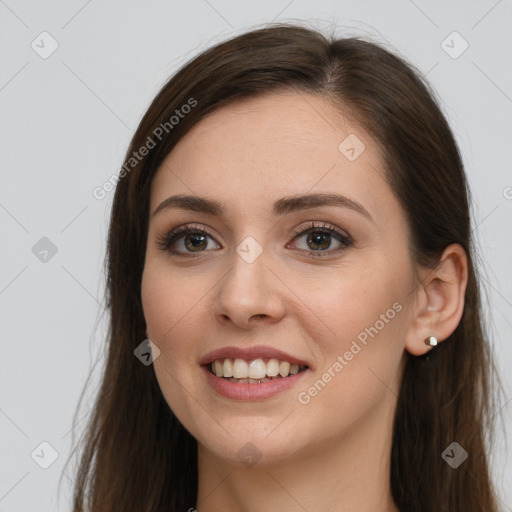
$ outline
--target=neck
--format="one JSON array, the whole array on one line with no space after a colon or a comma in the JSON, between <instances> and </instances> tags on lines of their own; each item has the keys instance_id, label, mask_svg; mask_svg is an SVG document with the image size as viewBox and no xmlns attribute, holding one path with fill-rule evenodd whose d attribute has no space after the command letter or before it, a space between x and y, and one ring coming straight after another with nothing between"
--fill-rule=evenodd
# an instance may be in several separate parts
<instances>
[{"instance_id":1,"label":"neck","mask_svg":"<svg viewBox=\"0 0 512 512\"><path fill-rule=\"evenodd\" d=\"M390 484L390 461L393 408L383 407L371 411L339 439L323 444L315 443L315 447L308 454L294 457L266 467L241 467L218 457L202 445L198 445L198 496L196 508L202 512L258 512L262 510L278 510L282 512L305 510L309 512L368 512L378 510L382 512L398 512L391 495Z\"/></svg>"}]
</instances>

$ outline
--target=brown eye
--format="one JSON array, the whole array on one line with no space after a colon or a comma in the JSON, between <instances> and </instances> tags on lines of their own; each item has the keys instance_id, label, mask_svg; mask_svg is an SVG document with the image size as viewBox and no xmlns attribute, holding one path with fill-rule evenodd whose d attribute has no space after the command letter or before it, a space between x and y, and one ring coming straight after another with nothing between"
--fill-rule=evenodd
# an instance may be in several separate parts
<instances>
[{"instance_id":1,"label":"brown eye","mask_svg":"<svg viewBox=\"0 0 512 512\"><path fill-rule=\"evenodd\" d=\"M352 239L335 227L325 223L310 223L308 228L296 232L293 239L294 241L305 237L305 245L296 247L300 250L308 253L308 257L320 257L334 254L345 250L354 244ZM199 256L212 248L219 249L220 245L215 240L204 228L198 228L194 226L186 225L174 229L157 242L160 248L174 255L189 257ZM211 247L210 240L216 245ZM338 245L332 249L333 243Z\"/></svg>"},{"instance_id":2,"label":"brown eye","mask_svg":"<svg viewBox=\"0 0 512 512\"><path fill-rule=\"evenodd\" d=\"M158 244L160 248L174 254L186 256L191 256L205 252L209 247L209 239L213 240L213 237L204 230L191 227L192 226L182 226L173 230L160 240ZM218 243L216 248L219 248Z\"/></svg>"},{"instance_id":3,"label":"brown eye","mask_svg":"<svg viewBox=\"0 0 512 512\"><path fill-rule=\"evenodd\" d=\"M185 247L189 250L193 252L197 250L202 250L206 249L207 245L206 238L203 234L189 234L184 236Z\"/></svg>"},{"instance_id":4,"label":"brown eye","mask_svg":"<svg viewBox=\"0 0 512 512\"><path fill-rule=\"evenodd\" d=\"M316 224L311 222L310 227L296 232L294 240L304 238L304 244L295 244L298 249L309 252L308 256L315 257L321 257L324 255L331 255L345 250L354 244L352 239L334 227L324 223ZM336 248L331 249L333 244L337 244Z\"/></svg>"},{"instance_id":5,"label":"brown eye","mask_svg":"<svg viewBox=\"0 0 512 512\"><path fill-rule=\"evenodd\" d=\"M316 249L325 250L330 248L331 242L331 233L325 232L315 231L317 232L312 232L308 233L307 239L307 243L310 248L314 250Z\"/></svg>"}]
</instances>

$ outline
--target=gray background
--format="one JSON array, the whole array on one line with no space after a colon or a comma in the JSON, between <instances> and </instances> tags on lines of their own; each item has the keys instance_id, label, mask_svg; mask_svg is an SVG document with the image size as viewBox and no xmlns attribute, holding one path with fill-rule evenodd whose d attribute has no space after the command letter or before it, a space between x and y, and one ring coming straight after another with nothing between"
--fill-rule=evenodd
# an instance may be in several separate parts
<instances>
[{"instance_id":1,"label":"gray background","mask_svg":"<svg viewBox=\"0 0 512 512\"><path fill-rule=\"evenodd\" d=\"M146 108L165 80L186 60L214 43L256 25L272 21L311 20L314 26L328 30L336 24L338 35L367 35L397 50L423 72L436 89L460 145L475 200L475 232L481 247L482 271L492 317L493 345L506 388L496 420L498 429L507 429L496 445L494 467L504 510L512 510L512 475L512 456L505 443L511 439L512 409L512 348L509 334L512 323L511 241L512 191L511 159L512 81L511 61L512 51L512 4L511 0L439 1L414 0L378 1L280 0L276 1L192 0L188 2L138 1L0 1L0 167L1 177L0 200L1 250L0 255L0 324L2 357L0 361L0 512L69 511L72 471L62 472L71 448L73 415L81 392L94 362L99 360L75 426L76 435L80 434L101 369L106 321L102 308L104 287L102 266L112 193L100 201L91 192L119 169L130 138ZM59 46L50 56L51 44ZM53 449L59 455L53 463ZM60 493L57 486L62 473Z\"/></svg>"}]
</instances>

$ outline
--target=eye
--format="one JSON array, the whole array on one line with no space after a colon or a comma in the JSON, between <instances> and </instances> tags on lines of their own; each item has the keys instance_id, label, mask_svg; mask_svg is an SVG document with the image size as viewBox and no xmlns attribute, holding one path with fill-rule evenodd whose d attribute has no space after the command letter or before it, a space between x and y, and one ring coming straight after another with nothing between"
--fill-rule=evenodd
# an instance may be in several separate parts
<instances>
[{"instance_id":1,"label":"eye","mask_svg":"<svg viewBox=\"0 0 512 512\"><path fill-rule=\"evenodd\" d=\"M209 248L208 239L214 239L204 228L198 228L191 225L184 225L176 228L158 240L158 246L162 249L181 256L190 257L194 257L199 254Z\"/></svg>"},{"instance_id":2,"label":"eye","mask_svg":"<svg viewBox=\"0 0 512 512\"><path fill-rule=\"evenodd\" d=\"M310 222L306 228L302 227L296 230L293 234L293 241L305 237L306 247L295 247L302 251L309 252L308 257L321 257L341 252L353 245L353 240L336 227L327 223ZM209 240L214 240L213 235L208 232L204 227L197 227L197 225L183 225L172 230L159 239L157 243L160 248L173 254L185 257L198 257L208 249L212 249L209 244ZM336 249L330 249L333 241L339 245ZM216 249L221 248L215 241Z\"/></svg>"},{"instance_id":3,"label":"eye","mask_svg":"<svg viewBox=\"0 0 512 512\"><path fill-rule=\"evenodd\" d=\"M311 222L304 230L303 226L294 232L294 240L305 237L305 247L297 247L301 250L310 251L309 257L323 257L324 255L331 255L345 250L353 245L353 240L347 235L334 226L327 223L321 223ZM333 239L338 245L336 249L331 249Z\"/></svg>"}]
</instances>

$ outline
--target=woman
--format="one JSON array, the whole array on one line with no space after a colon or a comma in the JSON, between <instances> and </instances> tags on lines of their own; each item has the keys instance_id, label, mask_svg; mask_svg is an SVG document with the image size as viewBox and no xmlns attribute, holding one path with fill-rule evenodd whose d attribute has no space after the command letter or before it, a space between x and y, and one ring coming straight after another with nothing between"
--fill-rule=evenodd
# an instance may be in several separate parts
<instances>
[{"instance_id":1,"label":"woman","mask_svg":"<svg viewBox=\"0 0 512 512\"><path fill-rule=\"evenodd\" d=\"M107 365L85 439L75 492L74 511L296 510L319 511L496 511L497 505L489 475L486 430L492 411L492 363L480 308L479 286L474 265L466 178L455 140L431 92L408 63L379 46L356 38L329 40L315 30L289 25L276 25L243 34L203 52L174 75L154 99L133 137L116 187L108 244L108 306L111 316Z\"/></svg>"}]
</instances>

